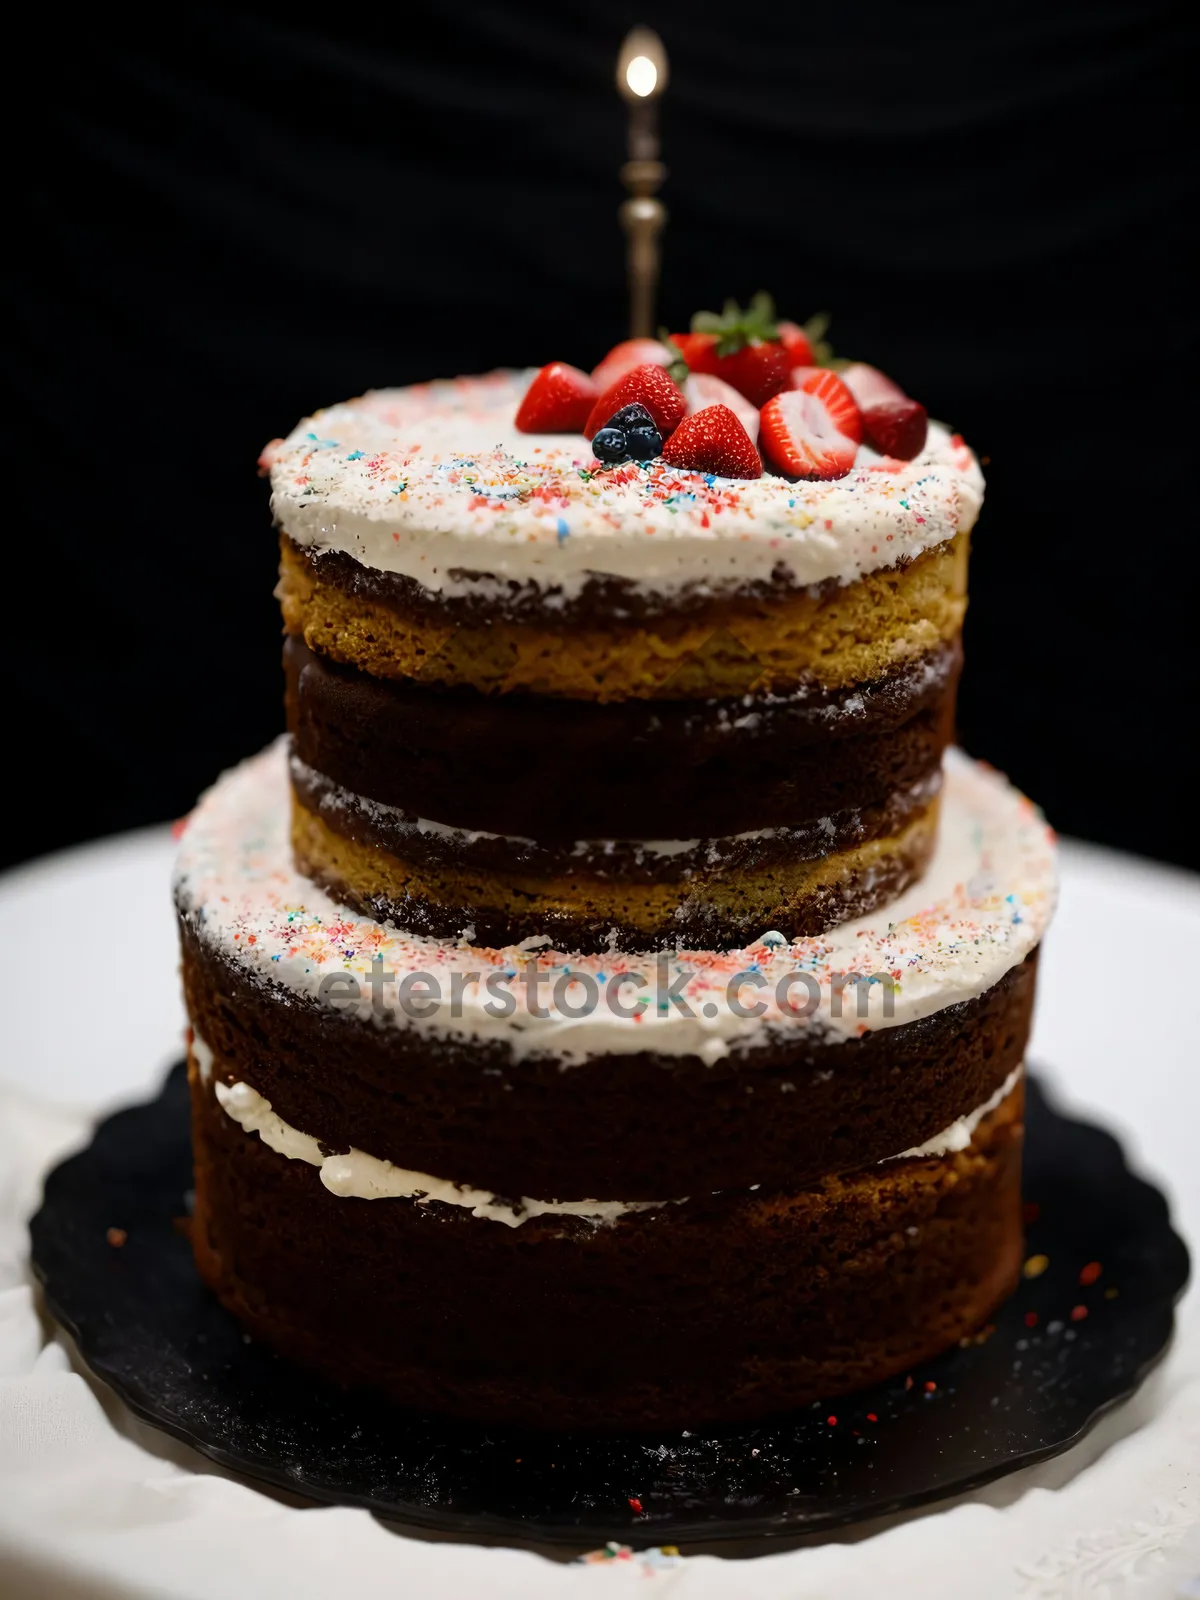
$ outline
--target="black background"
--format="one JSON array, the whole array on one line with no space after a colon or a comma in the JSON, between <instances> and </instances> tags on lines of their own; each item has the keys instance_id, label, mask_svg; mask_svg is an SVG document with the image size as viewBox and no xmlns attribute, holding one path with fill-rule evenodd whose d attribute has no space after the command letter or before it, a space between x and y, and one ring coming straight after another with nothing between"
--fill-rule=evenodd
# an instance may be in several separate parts
<instances>
[{"instance_id":1,"label":"black background","mask_svg":"<svg viewBox=\"0 0 1200 1600\"><path fill-rule=\"evenodd\" d=\"M182 813L217 771L267 740L281 724L274 544L256 453L308 411L373 386L557 358L590 367L624 331L623 245L616 221L625 116L612 80L621 35L636 21L661 30L673 72L663 115L669 212L661 312L677 328L698 308L768 287L787 316L832 309L837 348L884 367L988 457L989 498L975 547L960 730L967 747L1007 769L1063 830L1200 866L1183 790L1196 742L1196 496L1190 465L1200 409L1195 307L1194 8L1127 1L751 8L646 4L597 4L322 9L311 24L240 12L106 14L90 35L46 12L42 50L8 62L12 85L33 90L8 170L11 423L5 513L7 859Z\"/></svg>"}]
</instances>

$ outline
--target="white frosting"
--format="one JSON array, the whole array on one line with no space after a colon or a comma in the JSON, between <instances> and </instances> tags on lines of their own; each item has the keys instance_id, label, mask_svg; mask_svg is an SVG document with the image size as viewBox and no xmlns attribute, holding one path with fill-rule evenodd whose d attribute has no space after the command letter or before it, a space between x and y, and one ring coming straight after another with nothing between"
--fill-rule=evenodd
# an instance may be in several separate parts
<instances>
[{"instance_id":1,"label":"white frosting","mask_svg":"<svg viewBox=\"0 0 1200 1600\"><path fill-rule=\"evenodd\" d=\"M993 771L954 751L947 758L938 845L924 878L886 908L820 935L789 940L789 929L740 951L562 956L539 938L502 951L480 947L419 937L354 913L325 895L292 868L288 835L289 787L284 739L227 774L202 798L184 833L175 874L176 901L201 939L257 980L388 1025L505 1042L515 1058L544 1051L566 1066L594 1055L645 1050L714 1060L774 1033L815 1027L836 1037L909 1022L985 992L1037 945L1052 914L1056 889L1053 836L1036 808ZM806 974L818 997L811 1012L802 986L778 991L779 982L797 971ZM395 1006L399 984L418 972L432 981L409 990L407 1012ZM376 1006L369 987L374 959L391 978ZM684 1016L669 997L674 988L693 1013ZM729 980L750 974L732 996ZM857 1015L857 994L865 997L866 1017ZM615 1005L605 1002L621 979ZM594 986L601 1003L587 1007ZM759 1015L738 1015L759 1003Z\"/></svg>"},{"instance_id":2,"label":"white frosting","mask_svg":"<svg viewBox=\"0 0 1200 1600\"><path fill-rule=\"evenodd\" d=\"M439 595L494 594L513 581L549 591L550 604L572 598L594 573L626 579L652 593L668 594L690 584L719 587L769 580L780 567L799 585L853 579L911 558L973 526L982 501L983 479L972 451L940 425L930 424L926 448L912 462L889 461L862 445L850 475L838 480L791 483L768 473L758 480L736 480L653 465L600 470L583 436L519 434L513 418L532 373L499 373L371 393L302 420L286 440L275 441L264 450L277 522L296 544L313 552L342 551L370 569L407 576Z\"/></svg>"},{"instance_id":3,"label":"white frosting","mask_svg":"<svg viewBox=\"0 0 1200 1600\"><path fill-rule=\"evenodd\" d=\"M319 1141L284 1122L273 1110L269 1102L243 1081L230 1087L218 1082L214 1087L220 1105L246 1132L255 1133L276 1153L318 1167L321 1184L335 1196L371 1200L406 1197L424 1205L432 1200L469 1209L472 1215L515 1227L538 1216L574 1216L598 1223L610 1222L624 1214L652 1209L672 1202L640 1201L545 1201L525 1197L513 1202L484 1191L398 1166L354 1148L342 1154L325 1154Z\"/></svg>"},{"instance_id":4,"label":"white frosting","mask_svg":"<svg viewBox=\"0 0 1200 1600\"><path fill-rule=\"evenodd\" d=\"M230 1086L216 1082L216 1098L226 1113L248 1133L255 1133L275 1153L318 1167L321 1184L335 1196L372 1200L402 1198L425 1204L435 1201L471 1210L471 1215L515 1227L539 1216L576 1216L597 1224L612 1223L623 1215L686 1203L686 1197L671 1201L544 1201L525 1197L512 1202L485 1191L405 1168L353 1148L343 1154L325 1154L321 1142L289 1125L274 1112L269 1102L243 1081ZM1020 1080L1023 1068L1018 1067L986 1102L921 1145L877 1164L899 1159L939 1157L967 1149L980 1122L1004 1100Z\"/></svg>"},{"instance_id":5,"label":"white frosting","mask_svg":"<svg viewBox=\"0 0 1200 1600\"><path fill-rule=\"evenodd\" d=\"M984 1118L999 1107L1020 1081L1024 1065L1018 1065L995 1092L982 1104L966 1115L957 1119L951 1125L920 1145L903 1152L890 1160L937 1157L963 1151L971 1144L975 1131Z\"/></svg>"},{"instance_id":6,"label":"white frosting","mask_svg":"<svg viewBox=\"0 0 1200 1600\"><path fill-rule=\"evenodd\" d=\"M211 1049L193 1028L191 1042L191 1051L196 1064L201 1082L206 1085L211 1080L214 1057Z\"/></svg>"}]
</instances>

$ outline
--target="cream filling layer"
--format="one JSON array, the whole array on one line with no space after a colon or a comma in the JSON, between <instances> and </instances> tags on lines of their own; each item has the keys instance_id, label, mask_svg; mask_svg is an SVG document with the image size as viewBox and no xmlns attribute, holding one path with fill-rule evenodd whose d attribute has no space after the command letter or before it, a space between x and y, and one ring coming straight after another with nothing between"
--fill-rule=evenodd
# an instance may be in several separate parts
<instances>
[{"instance_id":1,"label":"cream filling layer","mask_svg":"<svg viewBox=\"0 0 1200 1600\"><path fill-rule=\"evenodd\" d=\"M915 1159L937 1157L963 1151L970 1145L977 1128L984 1118L999 1107L1021 1080L1024 1068L1022 1063L1014 1069L992 1096L968 1114L957 1119L945 1129L920 1145L909 1149L886 1160Z\"/></svg>"},{"instance_id":2,"label":"cream filling layer","mask_svg":"<svg viewBox=\"0 0 1200 1600\"><path fill-rule=\"evenodd\" d=\"M289 1125L272 1110L271 1103L242 1081L230 1087L219 1082L214 1086L220 1106L247 1132L256 1133L270 1149L292 1160L300 1160L318 1168L321 1182L333 1195L370 1200L408 1197L423 1205L433 1200L469 1209L472 1215L515 1227L537 1216L575 1216L597 1223L611 1222L622 1214L654 1209L671 1201L546 1201L525 1197L511 1201L488 1192L399 1166L354 1148L342 1154L326 1155L319 1141Z\"/></svg>"},{"instance_id":3,"label":"cream filling layer","mask_svg":"<svg viewBox=\"0 0 1200 1600\"><path fill-rule=\"evenodd\" d=\"M620 1216L685 1203L688 1197L656 1201L541 1200L523 1196L515 1200L396 1165L355 1148L340 1154L326 1154L319 1140L294 1128L275 1113L269 1101L243 1081L230 1086L217 1081L213 1087L222 1109L247 1133L255 1133L274 1153L317 1167L323 1187L338 1197L369 1200L407 1198L424 1205L434 1200L469 1209L472 1215L516 1227L538 1216L575 1216L599 1225L616 1221ZM1019 1082L1023 1068L1018 1066L988 1100L921 1145L877 1164L904 1159L939 1157L967 1149L980 1122L1001 1103Z\"/></svg>"}]
</instances>

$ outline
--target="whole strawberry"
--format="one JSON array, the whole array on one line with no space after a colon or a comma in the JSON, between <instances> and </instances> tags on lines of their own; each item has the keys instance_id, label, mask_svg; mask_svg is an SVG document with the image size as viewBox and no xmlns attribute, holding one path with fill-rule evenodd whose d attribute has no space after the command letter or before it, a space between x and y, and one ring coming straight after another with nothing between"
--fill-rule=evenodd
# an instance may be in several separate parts
<instances>
[{"instance_id":1,"label":"whole strawberry","mask_svg":"<svg viewBox=\"0 0 1200 1600\"><path fill-rule=\"evenodd\" d=\"M581 431L599 392L592 378L577 368L561 362L553 362L541 368L534 377L517 411L515 425L519 431L533 433L567 432L576 433Z\"/></svg>"},{"instance_id":2,"label":"whole strawberry","mask_svg":"<svg viewBox=\"0 0 1200 1600\"><path fill-rule=\"evenodd\" d=\"M746 430L731 408L722 404L715 404L685 417L662 448L662 460L673 467L733 478L759 478L762 471L760 458Z\"/></svg>"},{"instance_id":3,"label":"whole strawberry","mask_svg":"<svg viewBox=\"0 0 1200 1600\"><path fill-rule=\"evenodd\" d=\"M689 415L715 405L725 405L735 414L751 439L757 436L759 421L758 409L728 383L714 375L701 373L691 373L682 386L687 400Z\"/></svg>"},{"instance_id":4,"label":"whole strawberry","mask_svg":"<svg viewBox=\"0 0 1200 1600\"><path fill-rule=\"evenodd\" d=\"M622 341L612 348L599 364L594 368L591 375L600 394L637 366L651 363L669 367L676 357L673 351L661 340L646 338L635 338Z\"/></svg>"},{"instance_id":5,"label":"whole strawberry","mask_svg":"<svg viewBox=\"0 0 1200 1600\"><path fill-rule=\"evenodd\" d=\"M672 333L669 340L680 352L690 372L696 374L716 375L718 364L717 350L718 336L711 332Z\"/></svg>"},{"instance_id":6,"label":"whole strawberry","mask_svg":"<svg viewBox=\"0 0 1200 1600\"><path fill-rule=\"evenodd\" d=\"M670 435L686 413L687 403L683 393L664 368L656 363L647 363L633 369L604 391L594 403L583 424L583 432L589 440L620 411L631 404L642 405L650 415L659 434L665 439Z\"/></svg>"},{"instance_id":7,"label":"whole strawberry","mask_svg":"<svg viewBox=\"0 0 1200 1600\"><path fill-rule=\"evenodd\" d=\"M910 460L916 457L925 446L927 434L927 412L921 404L905 396L895 399L884 399L862 408L862 418L865 437L870 445L882 454L902 460Z\"/></svg>"},{"instance_id":8,"label":"whole strawberry","mask_svg":"<svg viewBox=\"0 0 1200 1600\"><path fill-rule=\"evenodd\" d=\"M864 409L880 401L905 399L904 390L877 368L863 362L851 362L840 369L840 377L852 394L860 408Z\"/></svg>"},{"instance_id":9,"label":"whole strawberry","mask_svg":"<svg viewBox=\"0 0 1200 1600\"><path fill-rule=\"evenodd\" d=\"M790 386L792 361L781 343L749 342L736 352L719 358L716 374L736 389L755 406L760 408L771 398Z\"/></svg>"},{"instance_id":10,"label":"whole strawberry","mask_svg":"<svg viewBox=\"0 0 1200 1600\"><path fill-rule=\"evenodd\" d=\"M732 300L727 301L722 313L697 312L692 320L692 339L714 339L715 343L702 345L703 366L693 366L693 355L684 347L684 357L691 369L710 372L728 382L756 406L761 407L774 395L789 387L791 368L795 363L780 340L773 301L769 295L759 292L744 309Z\"/></svg>"},{"instance_id":11,"label":"whole strawberry","mask_svg":"<svg viewBox=\"0 0 1200 1600\"><path fill-rule=\"evenodd\" d=\"M780 320L777 325L779 338L793 366L808 366L814 364L814 355L813 344L806 329L791 321Z\"/></svg>"}]
</instances>

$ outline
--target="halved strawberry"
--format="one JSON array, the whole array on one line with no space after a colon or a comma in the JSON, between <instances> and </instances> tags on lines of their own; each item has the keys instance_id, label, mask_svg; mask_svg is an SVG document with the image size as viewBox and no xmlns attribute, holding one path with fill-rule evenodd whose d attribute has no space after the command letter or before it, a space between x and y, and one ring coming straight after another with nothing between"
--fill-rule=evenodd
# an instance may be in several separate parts
<instances>
[{"instance_id":1,"label":"halved strawberry","mask_svg":"<svg viewBox=\"0 0 1200 1600\"><path fill-rule=\"evenodd\" d=\"M820 399L825 406L836 429L856 444L862 441L863 433L861 416L853 396L837 374L825 367L806 370L804 377L795 379L794 387Z\"/></svg>"},{"instance_id":2,"label":"halved strawberry","mask_svg":"<svg viewBox=\"0 0 1200 1600\"><path fill-rule=\"evenodd\" d=\"M902 460L910 460L916 457L925 446L927 434L927 412L921 404L904 396L898 399L883 399L865 407L861 413L867 443L882 454Z\"/></svg>"},{"instance_id":3,"label":"halved strawberry","mask_svg":"<svg viewBox=\"0 0 1200 1600\"><path fill-rule=\"evenodd\" d=\"M711 332L672 333L671 341L680 351L686 364L692 373L715 374L717 370L717 352L718 335Z\"/></svg>"},{"instance_id":4,"label":"halved strawberry","mask_svg":"<svg viewBox=\"0 0 1200 1600\"><path fill-rule=\"evenodd\" d=\"M683 418L687 408L683 393L660 364L646 363L633 369L604 391L595 402L583 425L584 434L589 439L623 407L635 403L643 405L650 414L664 441Z\"/></svg>"},{"instance_id":5,"label":"halved strawberry","mask_svg":"<svg viewBox=\"0 0 1200 1600\"><path fill-rule=\"evenodd\" d=\"M714 405L727 406L739 420L752 440L757 434L759 419L758 409L739 392L721 378L711 374L692 373L688 377L683 385L689 416Z\"/></svg>"},{"instance_id":6,"label":"halved strawberry","mask_svg":"<svg viewBox=\"0 0 1200 1600\"><path fill-rule=\"evenodd\" d=\"M905 399L904 391L881 371L865 363L852 362L840 370L839 375L861 409L880 401Z\"/></svg>"},{"instance_id":7,"label":"halved strawberry","mask_svg":"<svg viewBox=\"0 0 1200 1600\"><path fill-rule=\"evenodd\" d=\"M811 365L814 360L813 346L808 334L803 327L791 321L782 320L777 323L779 339L788 355L793 366Z\"/></svg>"},{"instance_id":8,"label":"halved strawberry","mask_svg":"<svg viewBox=\"0 0 1200 1600\"><path fill-rule=\"evenodd\" d=\"M515 425L519 431L537 433L581 431L600 390L590 376L574 366L554 361L540 369L532 381L517 411Z\"/></svg>"},{"instance_id":9,"label":"halved strawberry","mask_svg":"<svg viewBox=\"0 0 1200 1600\"><path fill-rule=\"evenodd\" d=\"M838 429L825 398L813 388L784 391L772 398L761 411L759 445L768 460L783 476L832 480L846 475L853 467L857 450L856 441Z\"/></svg>"},{"instance_id":10,"label":"halved strawberry","mask_svg":"<svg viewBox=\"0 0 1200 1600\"><path fill-rule=\"evenodd\" d=\"M601 393L635 367L646 364L657 364L667 368L676 357L666 344L660 340L647 338L635 338L622 341L612 348L604 358L593 370L591 375Z\"/></svg>"},{"instance_id":11,"label":"halved strawberry","mask_svg":"<svg viewBox=\"0 0 1200 1600\"><path fill-rule=\"evenodd\" d=\"M750 436L733 410L722 404L716 404L685 417L663 446L662 459L673 467L736 478L756 478L761 476L761 462Z\"/></svg>"}]
</instances>

